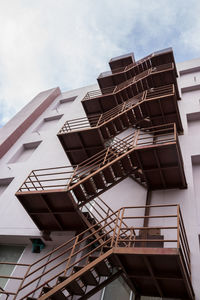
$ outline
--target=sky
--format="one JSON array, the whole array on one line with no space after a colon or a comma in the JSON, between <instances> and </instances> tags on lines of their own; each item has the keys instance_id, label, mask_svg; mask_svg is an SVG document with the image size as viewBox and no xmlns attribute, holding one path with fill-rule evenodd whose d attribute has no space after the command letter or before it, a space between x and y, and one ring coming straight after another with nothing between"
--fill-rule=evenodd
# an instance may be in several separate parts
<instances>
[{"instance_id":1,"label":"sky","mask_svg":"<svg viewBox=\"0 0 200 300\"><path fill-rule=\"evenodd\" d=\"M177 62L200 57L200 0L194 0L187 1L179 0L78 0L0 0L0 128L18 111L40 92L58 86L65 91L96 83L96 79L101 72L108 70L108 62L110 58L133 51L137 60L155 51L169 47L173 47L175 58Z\"/></svg>"}]
</instances>

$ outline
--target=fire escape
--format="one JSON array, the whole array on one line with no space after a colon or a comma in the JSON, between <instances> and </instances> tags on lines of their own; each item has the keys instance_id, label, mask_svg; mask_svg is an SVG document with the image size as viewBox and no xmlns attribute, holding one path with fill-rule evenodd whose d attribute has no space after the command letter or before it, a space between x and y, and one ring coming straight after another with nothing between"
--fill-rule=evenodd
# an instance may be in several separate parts
<instances>
[{"instance_id":1,"label":"fire escape","mask_svg":"<svg viewBox=\"0 0 200 300\"><path fill-rule=\"evenodd\" d=\"M58 133L58 137L72 165L32 171L16 193L18 199L37 226L42 231L74 230L78 233L73 238L32 264L23 265L24 274L20 277L8 277L19 282L15 291L1 291L9 299L87 299L121 275L135 295L135 299L140 299L140 295L173 298L195 299L191 281L190 252L187 237L179 205L152 205L124 207L114 212L99 196L129 176L149 191L161 189L180 188L187 188L178 134L182 134L183 130L177 102L180 98L176 79L177 75L172 49L170 48L152 54L135 63L132 53L110 60L111 71L100 74L98 81L100 89L87 93L82 102L87 117L67 121ZM126 134L126 130L132 128L131 133Z\"/></svg>"}]
</instances>

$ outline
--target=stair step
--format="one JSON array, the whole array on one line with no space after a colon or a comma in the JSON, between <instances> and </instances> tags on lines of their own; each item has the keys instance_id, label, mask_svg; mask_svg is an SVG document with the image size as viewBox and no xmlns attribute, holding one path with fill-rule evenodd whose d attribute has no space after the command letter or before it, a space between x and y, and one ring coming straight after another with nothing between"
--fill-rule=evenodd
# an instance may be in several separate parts
<instances>
[{"instance_id":1,"label":"stair step","mask_svg":"<svg viewBox=\"0 0 200 300\"><path fill-rule=\"evenodd\" d=\"M66 300L66 298L64 294L60 291L57 292L53 295L51 295L50 299L55 300ZM44 293L44 294L54 289L50 287L43 287L42 293Z\"/></svg>"},{"instance_id":2,"label":"stair step","mask_svg":"<svg viewBox=\"0 0 200 300\"><path fill-rule=\"evenodd\" d=\"M139 120L143 119L143 117L141 113L141 111L139 107L135 107L134 110L135 115L137 120Z\"/></svg>"},{"instance_id":3,"label":"stair step","mask_svg":"<svg viewBox=\"0 0 200 300\"><path fill-rule=\"evenodd\" d=\"M142 80L141 80L143 88L143 91L148 89L148 86L146 78Z\"/></svg>"},{"instance_id":4,"label":"stair step","mask_svg":"<svg viewBox=\"0 0 200 300\"><path fill-rule=\"evenodd\" d=\"M129 127L129 124L130 126L129 120L125 112L122 116L121 114L121 117L120 117L124 126L125 127Z\"/></svg>"},{"instance_id":5,"label":"stair step","mask_svg":"<svg viewBox=\"0 0 200 300\"><path fill-rule=\"evenodd\" d=\"M81 295L81 296L85 294L84 290L82 289L76 280L73 280L73 281L66 285L65 289L69 292L70 295ZM65 281L68 277L60 276L59 278L59 282L61 282Z\"/></svg>"},{"instance_id":6,"label":"stair step","mask_svg":"<svg viewBox=\"0 0 200 300\"><path fill-rule=\"evenodd\" d=\"M110 136L115 136L116 132L116 129L113 123L111 122L110 121L107 125L107 127L110 133Z\"/></svg>"},{"instance_id":7,"label":"stair step","mask_svg":"<svg viewBox=\"0 0 200 300\"><path fill-rule=\"evenodd\" d=\"M112 168L114 173L116 177L123 177L124 173L123 174L123 170L121 166L119 161L116 161L113 165L112 163Z\"/></svg>"},{"instance_id":8,"label":"stair step","mask_svg":"<svg viewBox=\"0 0 200 300\"><path fill-rule=\"evenodd\" d=\"M139 167L139 163L137 157L135 153L135 151L134 151L130 153L129 152L129 157L133 166L135 167Z\"/></svg>"},{"instance_id":9,"label":"stair step","mask_svg":"<svg viewBox=\"0 0 200 300\"><path fill-rule=\"evenodd\" d=\"M123 167L126 173L131 172L133 170L133 166L132 166L131 162L127 156L126 156L122 158L121 161Z\"/></svg>"},{"instance_id":10,"label":"stair step","mask_svg":"<svg viewBox=\"0 0 200 300\"><path fill-rule=\"evenodd\" d=\"M102 171L103 174L107 183L114 183L115 181L115 179L110 167L108 167Z\"/></svg>"},{"instance_id":11,"label":"stair step","mask_svg":"<svg viewBox=\"0 0 200 300\"><path fill-rule=\"evenodd\" d=\"M85 190L88 195L94 195L96 193L96 189L91 179L86 180L83 184L82 182L82 184Z\"/></svg>"},{"instance_id":12,"label":"stair step","mask_svg":"<svg viewBox=\"0 0 200 300\"><path fill-rule=\"evenodd\" d=\"M95 219L92 217L91 216L89 212L83 212L83 214L91 224L95 224Z\"/></svg>"},{"instance_id":13,"label":"stair step","mask_svg":"<svg viewBox=\"0 0 200 300\"><path fill-rule=\"evenodd\" d=\"M102 261L98 263L94 268L98 275L101 276L108 276L112 273L111 272L107 265L104 261ZM90 256L89 258L89 262L91 262L97 259L97 257L95 256Z\"/></svg>"},{"instance_id":14,"label":"stair step","mask_svg":"<svg viewBox=\"0 0 200 300\"><path fill-rule=\"evenodd\" d=\"M116 129L119 131L123 130L123 128L124 128L122 123L120 119L121 118L117 118L112 122L114 122Z\"/></svg>"},{"instance_id":15,"label":"stair step","mask_svg":"<svg viewBox=\"0 0 200 300\"><path fill-rule=\"evenodd\" d=\"M84 274L80 276L81 281L86 285L89 285L94 286L98 285L98 282L93 274L89 269L88 271L84 272ZM80 266L75 266L74 268L75 272L77 272L81 270L82 269L84 268Z\"/></svg>"},{"instance_id":16,"label":"stair step","mask_svg":"<svg viewBox=\"0 0 200 300\"><path fill-rule=\"evenodd\" d=\"M133 126L137 121L134 114L132 110L128 110L130 111L126 111L128 112L126 113L128 117L129 121Z\"/></svg>"},{"instance_id":17,"label":"stair step","mask_svg":"<svg viewBox=\"0 0 200 300\"><path fill-rule=\"evenodd\" d=\"M128 86L127 91L129 98L133 97L132 89L129 87Z\"/></svg>"},{"instance_id":18,"label":"stair step","mask_svg":"<svg viewBox=\"0 0 200 300\"><path fill-rule=\"evenodd\" d=\"M87 201L87 198L84 193L80 185L77 185L73 190L74 193L76 197L79 202Z\"/></svg>"},{"instance_id":19,"label":"stair step","mask_svg":"<svg viewBox=\"0 0 200 300\"><path fill-rule=\"evenodd\" d=\"M102 173L98 173L94 175L93 178L95 184L98 190L99 189L104 189L105 187L105 183L101 174Z\"/></svg>"},{"instance_id":20,"label":"stair step","mask_svg":"<svg viewBox=\"0 0 200 300\"><path fill-rule=\"evenodd\" d=\"M142 110L143 117L147 117L148 115L146 108L146 107L145 103L141 103L140 106L141 112Z\"/></svg>"},{"instance_id":21,"label":"stair step","mask_svg":"<svg viewBox=\"0 0 200 300\"><path fill-rule=\"evenodd\" d=\"M102 135L104 139L109 139L110 137L110 135L108 131L106 126L104 125L105 126L101 126L100 129Z\"/></svg>"},{"instance_id":22,"label":"stair step","mask_svg":"<svg viewBox=\"0 0 200 300\"><path fill-rule=\"evenodd\" d=\"M132 87L131 85L133 92L133 94L136 95L138 94L137 84L135 82L133 85L132 83Z\"/></svg>"}]
</instances>

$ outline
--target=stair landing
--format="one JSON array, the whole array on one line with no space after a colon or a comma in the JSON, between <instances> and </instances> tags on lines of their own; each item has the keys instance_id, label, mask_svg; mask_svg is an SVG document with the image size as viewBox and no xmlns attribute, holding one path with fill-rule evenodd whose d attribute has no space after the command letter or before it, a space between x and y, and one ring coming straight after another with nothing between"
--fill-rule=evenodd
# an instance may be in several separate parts
<instances>
[{"instance_id":1,"label":"stair landing","mask_svg":"<svg viewBox=\"0 0 200 300\"><path fill-rule=\"evenodd\" d=\"M181 250L174 248L137 248L134 247L130 248L113 248L114 255L118 257L129 280L140 295L147 296L161 297L185 299L194 299L194 292L192 286L190 277L187 271Z\"/></svg>"}]
</instances>

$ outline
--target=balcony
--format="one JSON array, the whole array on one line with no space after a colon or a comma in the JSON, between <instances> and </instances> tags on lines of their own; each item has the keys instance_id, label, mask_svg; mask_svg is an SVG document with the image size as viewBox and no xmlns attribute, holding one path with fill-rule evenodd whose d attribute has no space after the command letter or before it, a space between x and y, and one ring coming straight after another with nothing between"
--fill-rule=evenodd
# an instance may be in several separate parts
<instances>
[{"instance_id":1,"label":"balcony","mask_svg":"<svg viewBox=\"0 0 200 300\"><path fill-rule=\"evenodd\" d=\"M102 89L111 86L120 84L125 81L147 70L152 67L156 67L163 64L173 63L175 66L175 62L173 53L172 48L168 48L163 50L155 52L151 54L136 62L132 61L129 65L119 64L114 67L116 68L111 68L111 71L109 71L101 73L97 79L100 89ZM177 75L176 66L175 68L175 73L177 77Z\"/></svg>"},{"instance_id":2,"label":"balcony","mask_svg":"<svg viewBox=\"0 0 200 300\"><path fill-rule=\"evenodd\" d=\"M174 85L169 85L163 87L151 89L116 106L110 110L101 114L67 121L58 133L58 137L72 165L79 164L79 163L97 153L105 148L104 144L118 134L130 127L135 127L140 128L160 125L168 123L176 123L177 129L180 134L183 130L178 108Z\"/></svg>"},{"instance_id":3,"label":"balcony","mask_svg":"<svg viewBox=\"0 0 200 300\"><path fill-rule=\"evenodd\" d=\"M166 65L162 65L158 67L150 69L134 77L119 85L100 90L91 91L86 94L82 101L83 107L87 116L97 115L105 112L113 108L117 105L122 103L127 100L140 94L149 89L161 87L167 85L174 84L177 99L179 99L179 94L173 64L168 64Z\"/></svg>"},{"instance_id":4,"label":"balcony","mask_svg":"<svg viewBox=\"0 0 200 300\"><path fill-rule=\"evenodd\" d=\"M14 296L18 299L38 299L43 300L51 298L60 299L87 299L121 275L134 292L142 296L163 297L185 299L195 299L194 293L191 282L190 251L180 207L175 205L152 205L147 207L150 213L147 217L145 213L147 206L125 207L113 212L81 233L31 264L16 264L17 271L22 266L22 271L18 277L14 272L9 278L9 283L1 293L6 295L8 300ZM144 225L148 218L148 227ZM9 262L2 262L1 264L9 264ZM14 287L9 291L10 286Z\"/></svg>"},{"instance_id":5,"label":"balcony","mask_svg":"<svg viewBox=\"0 0 200 300\"><path fill-rule=\"evenodd\" d=\"M137 130L122 140L116 139L110 146L78 165L72 171L72 167L65 167L36 170L31 172L16 194L17 197L37 226L42 230L70 230L73 226L79 228L82 218L79 213L78 209L96 197L112 187L130 175L135 177L150 190L177 188L186 188L187 185L184 173L182 157L175 126L174 124L163 125L163 126L147 128L142 131Z\"/></svg>"}]
</instances>

